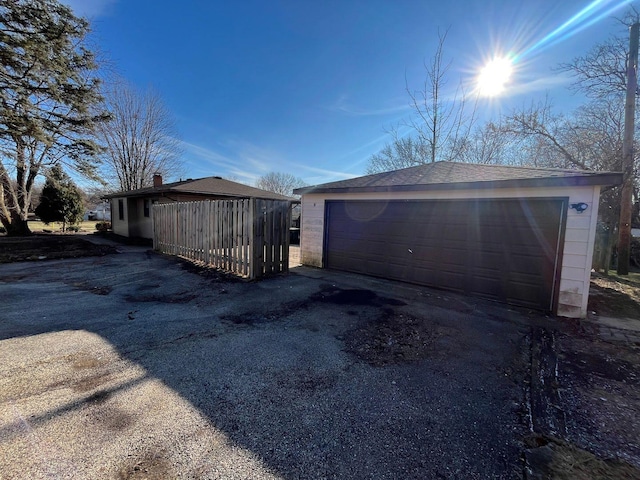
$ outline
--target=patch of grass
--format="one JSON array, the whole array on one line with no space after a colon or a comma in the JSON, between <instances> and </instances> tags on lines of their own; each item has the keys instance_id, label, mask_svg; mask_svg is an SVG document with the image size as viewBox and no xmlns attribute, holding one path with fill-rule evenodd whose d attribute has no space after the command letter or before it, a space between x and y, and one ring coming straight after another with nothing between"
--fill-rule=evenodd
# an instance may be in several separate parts
<instances>
[{"instance_id":1,"label":"patch of grass","mask_svg":"<svg viewBox=\"0 0 640 480\"><path fill-rule=\"evenodd\" d=\"M40 233L46 230L53 233L62 233L62 223L58 222L53 222L48 225L41 221L36 221L32 220L28 222L29 229L34 233ZM95 226L98 221L84 221L79 224L79 232L95 232L96 230ZM75 233L74 231L69 233Z\"/></svg>"}]
</instances>

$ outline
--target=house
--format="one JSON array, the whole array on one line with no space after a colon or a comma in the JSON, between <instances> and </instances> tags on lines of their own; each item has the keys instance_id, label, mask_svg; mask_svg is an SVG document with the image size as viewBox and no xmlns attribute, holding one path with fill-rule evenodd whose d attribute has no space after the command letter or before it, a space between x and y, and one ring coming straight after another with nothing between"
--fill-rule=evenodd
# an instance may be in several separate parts
<instances>
[{"instance_id":1,"label":"house","mask_svg":"<svg viewBox=\"0 0 640 480\"><path fill-rule=\"evenodd\" d=\"M301 261L306 265L358 273L447 289L550 312L561 316L581 318L586 316L600 189L603 185L616 185L622 183L622 173L614 173L441 162L297 189L293 192L302 196Z\"/></svg>"},{"instance_id":2,"label":"house","mask_svg":"<svg viewBox=\"0 0 640 480\"><path fill-rule=\"evenodd\" d=\"M156 203L187 202L193 201L253 198L276 200L296 201L295 199L271 192L224 179L218 176L187 180L164 184L160 175L154 175L153 186L145 188L106 195L104 198L109 200L111 204L111 218L113 233L127 237L153 239L152 205Z\"/></svg>"},{"instance_id":3,"label":"house","mask_svg":"<svg viewBox=\"0 0 640 480\"><path fill-rule=\"evenodd\" d=\"M103 203L95 205L89 211L85 212L84 219L88 221L111 221L111 204L105 201Z\"/></svg>"}]
</instances>

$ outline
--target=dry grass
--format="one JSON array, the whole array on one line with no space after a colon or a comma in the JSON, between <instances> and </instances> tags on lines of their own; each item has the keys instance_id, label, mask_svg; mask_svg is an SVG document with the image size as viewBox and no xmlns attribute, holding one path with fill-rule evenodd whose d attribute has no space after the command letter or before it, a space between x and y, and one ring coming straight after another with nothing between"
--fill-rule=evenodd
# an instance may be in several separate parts
<instances>
[{"instance_id":1,"label":"dry grass","mask_svg":"<svg viewBox=\"0 0 640 480\"><path fill-rule=\"evenodd\" d=\"M599 315L618 317L635 318L640 318L640 273L636 272L631 272L626 276L618 275L614 273L610 273L608 277L598 273L592 273L589 303L589 310Z\"/></svg>"},{"instance_id":2,"label":"dry grass","mask_svg":"<svg viewBox=\"0 0 640 480\"><path fill-rule=\"evenodd\" d=\"M54 222L47 224L41 221L29 221L28 225L32 233L62 233L62 223L58 222ZM80 232L86 232L91 233L96 231L95 225L99 221L84 221L79 224ZM74 231L69 233L75 233Z\"/></svg>"}]
</instances>

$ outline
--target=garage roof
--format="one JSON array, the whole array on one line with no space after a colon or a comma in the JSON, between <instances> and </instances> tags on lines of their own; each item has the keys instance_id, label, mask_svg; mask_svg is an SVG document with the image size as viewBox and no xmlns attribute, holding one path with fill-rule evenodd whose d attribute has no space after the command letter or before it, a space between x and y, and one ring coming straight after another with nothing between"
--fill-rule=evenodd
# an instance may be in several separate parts
<instances>
[{"instance_id":1,"label":"garage roof","mask_svg":"<svg viewBox=\"0 0 640 480\"><path fill-rule=\"evenodd\" d=\"M617 185L622 183L622 173L561 169L476 164L441 161L392 171L358 177L346 180L295 189L294 194L321 193L379 192L400 191L470 189L529 187L541 187L591 185Z\"/></svg>"}]
</instances>

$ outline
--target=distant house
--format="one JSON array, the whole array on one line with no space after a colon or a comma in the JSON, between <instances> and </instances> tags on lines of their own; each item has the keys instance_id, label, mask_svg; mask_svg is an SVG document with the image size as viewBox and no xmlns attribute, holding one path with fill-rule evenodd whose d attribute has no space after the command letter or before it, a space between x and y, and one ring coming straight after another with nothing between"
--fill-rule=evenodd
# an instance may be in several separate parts
<instances>
[{"instance_id":1,"label":"distant house","mask_svg":"<svg viewBox=\"0 0 640 480\"><path fill-rule=\"evenodd\" d=\"M275 193L227 180L217 176L193 179L164 184L160 175L154 175L153 186L140 189L115 193L105 196L111 203L111 214L112 228L115 233L126 237L153 238L152 205L156 203L187 202L192 201L255 198L277 200L295 201L295 199Z\"/></svg>"},{"instance_id":2,"label":"distant house","mask_svg":"<svg viewBox=\"0 0 640 480\"><path fill-rule=\"evenodd\" d=\"M111 221L111 205L107 202L96 205L85 213L85 220L92 221Z\"/></svg>"}]
</instances>

